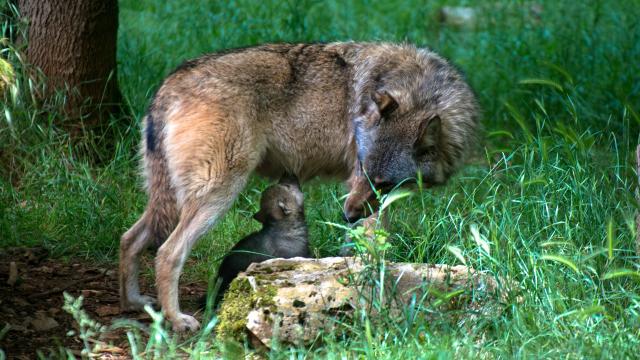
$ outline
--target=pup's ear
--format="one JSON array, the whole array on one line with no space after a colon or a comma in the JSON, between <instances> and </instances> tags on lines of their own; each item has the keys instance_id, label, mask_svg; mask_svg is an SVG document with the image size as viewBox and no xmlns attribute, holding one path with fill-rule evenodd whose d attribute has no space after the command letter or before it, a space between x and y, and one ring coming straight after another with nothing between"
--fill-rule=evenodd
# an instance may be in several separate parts
<instances>
[{"instance_id":1,"label":"pup's ear","mask_svg":"<svg viewBox=\"0 0 640 360\"><path fill-rule=\"evenodd\" d=\"M282 213L283 217L291 214L291 210L284 202L280 201L279 200L277 204L278 206L278 207Z\"/></svg>"},{"instance_id":2,"label":"pup's ear","mask_svg":"<svg viewBox=\"0 0 640 360\"><path fill-rule=\"evenodd\" d=\"M267 219L267 215L265 211L262 209L261 208L258 212L253 215L253 218L259 222L263 224L265 224Z\"/></svg>"},{"instance_id":3,"label":"pup's ear","mask_svg":"<svg viewBox=\"0 0 640 360\"><path fill-rule=\"evenodd\" d=\"M286 174L282 176L279 181L280 184L288 184L296 186L298 188L300 188L299 180L298 179L295 175L290 174Z\"/></svg>"}]
</instances>

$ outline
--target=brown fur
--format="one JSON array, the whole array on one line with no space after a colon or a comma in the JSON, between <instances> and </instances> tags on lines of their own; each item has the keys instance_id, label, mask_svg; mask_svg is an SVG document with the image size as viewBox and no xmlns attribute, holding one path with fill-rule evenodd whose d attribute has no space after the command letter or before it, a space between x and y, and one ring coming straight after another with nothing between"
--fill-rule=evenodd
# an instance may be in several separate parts
<instances>
[{"instance_id":1,"label":"brown fur","mask_svg":"<svg viewBox=\"0 0 640 360\"><path fill-rule=\"evenodd\" d=\"M167 78L156 94L146 118L142 151L149 195L149 203L143 217L122 237L120 259L121 302L123 309L139 308L151 299L140 295L137 283L138 255L151 242L162 243L156 257L156 280L160 304L175 330L196 329L200 324L192 317L180 312L177 293L178 281L185 260L196 241L225 214L254 170L263 175L276 178L286 173L294 174L302 181L321 176L343 179L367 175L377 187L384 189L421 174L426 184L442 184L460 167L477 134L477 108L473 94L457 71L435 53L408 45L361 43L334 43L325 45L267 45L208 55L186 63ZM354 195L350 202L362 202L363 194Z\"/></svg>"}]
</instances>

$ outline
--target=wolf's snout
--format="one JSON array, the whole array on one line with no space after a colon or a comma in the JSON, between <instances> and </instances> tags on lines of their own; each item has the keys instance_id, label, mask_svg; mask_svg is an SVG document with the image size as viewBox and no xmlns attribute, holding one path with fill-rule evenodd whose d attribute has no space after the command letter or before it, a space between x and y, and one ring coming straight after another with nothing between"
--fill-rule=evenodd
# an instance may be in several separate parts
<instances>
[{"instance_id":1,"label":"wolf's snout","mask_svg":"<svg viewBox=\"0 0 640 360\"><path fill-rule=\"evenodd\" d=\"M345 202L343 207L343 211L342 215L344 220L349 223L353 223L364 217L364 212L366 199L357 199L349 196Z\"/></svg>"},{"instance_id":2,"label":"wolf's snout","mask_svg":"<svg viewBox=\"0 0 640 360\"><path fill-rule=\"evenodd\" d=\"M361 211L348 211L344 210L342 214L343 220L349 223L354 223L361 219L363 216L363 212Z\"/></svg>"},{"instance_id":3,"label":"wolf's snout","mask_svg":"<svg viewBox=\"0 0 640 360\"><path fill-rule=\"evenodd\" d=\"M393 189L395 185L395 183L386 179L386 178L379 177L375 177L373 183L373 184L375 188L383 193L386 193Z\"/></svg>"},{"instance_id":4,"label":"wolf's snout","mask_svg":"<svg viewBox=\"0 0 640 360\"><path fill-rule=\"evenodd\" d=\"M343 219L350 223L354 223L359 220L363 218L368 216L378 208L379 203L375 197L373 192L370 192L368 196L360 198L356 197L351 197L346 200L343 209Z\"/></svg>"}]
</instances>

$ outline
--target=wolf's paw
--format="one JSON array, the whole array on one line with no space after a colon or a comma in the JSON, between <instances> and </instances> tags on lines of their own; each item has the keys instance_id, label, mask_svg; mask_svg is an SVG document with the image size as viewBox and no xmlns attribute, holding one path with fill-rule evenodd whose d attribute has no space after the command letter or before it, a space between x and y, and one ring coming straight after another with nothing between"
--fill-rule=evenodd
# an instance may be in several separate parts
<instances>
[{"instance_id":1,"label":"wolf's paw","mask_svg":"<svg viewBox=\"0 0 640 360\"><path fill-rule=\"evenodd\" d=\"M177 318L171 321L172 325L173 331L177 332L182 333L189 331L195 331L199 329L200 325L198 321L192 316L180 313Z\"/></svg>"},{"instance_id":2,"label":"wolf's paw","mask_svg":"<svg viewBox=\"0 0 640 360\"><path fill-rule=\"evenodd\" d=\"M152 306L156 305L156 301L153 297L145 295L139 295L139 296L121 301L120 308L121 312L126 312L139 311L143 309L146 304Z\"/></svg>"}]
</instances>

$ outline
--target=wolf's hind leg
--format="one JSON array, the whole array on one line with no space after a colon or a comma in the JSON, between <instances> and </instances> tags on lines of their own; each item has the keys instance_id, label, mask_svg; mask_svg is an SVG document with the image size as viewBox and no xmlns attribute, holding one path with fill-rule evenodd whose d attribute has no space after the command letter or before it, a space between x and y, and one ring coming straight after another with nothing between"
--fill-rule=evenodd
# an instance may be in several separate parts
<instances>
[{"instance_id":1,"label":"wolf's hind leg","mask_svg":"<svg viewBox=\"0 0 640 360\"><path fill-rule=\"evenodd\" d=\"M119 279L120 307L121 311L127 311L140 310L146 304L153 304L155 301L152 297L140 294L139 281L139 271L140 263L139 258L141 254L150 243L152 239L147 225L148 221L147 219L149 212L145 211L138 221L126 232L123 235L120 242Z\"/></svg>"},{"instance_id":2,"label":"wolf's hind leg","mask_svg":"<svg viewBox=\"0 0 640 360\"><path fill-rule=\"evenodd\" d=\"M158 297L164 314L172 324L174 331L182 332L188 330L198 330L199 324L195 318L180 311L178 290L179 280L185 261L194 245L229 209L246 183L246 177L229 181L227 187L220 187L210 190L205 202L201 200L197 201L187 201L182 208L180 219L177 227L164 244L159 248L156 260L156 285L158 292Z\"/></svg>"}]
</instances>

